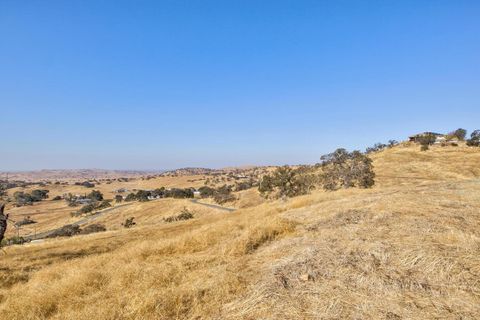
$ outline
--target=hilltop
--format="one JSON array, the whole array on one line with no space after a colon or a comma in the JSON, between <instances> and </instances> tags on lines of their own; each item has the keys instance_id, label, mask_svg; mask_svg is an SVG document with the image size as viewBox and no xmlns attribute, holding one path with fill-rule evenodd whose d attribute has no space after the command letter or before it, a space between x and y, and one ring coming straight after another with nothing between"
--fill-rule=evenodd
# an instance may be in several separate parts
<instances>
[{"instance_id":1,"label":"hilltop","mask_svg":"<svg viewBox=\"0 0 480 320\"><path fill-rule=\"evenodd\" d=\"M480 268L480 149L466 146L434 146L422 153L417 144L403 143L371 154L377 182L371 189L352 188L329 192L317 189L306 195L288 199L260 200L254 189L237 192L252 201L249 206L228 212L184 199L162 199L143 203L136 202L98 218L108 226L106 232L10 247L0 261L0 313L7 319L229 319L410 318L461 318L472 319L480 317ZM167 177L129 181L131 188L135 184L152 185L169 181L170 185L204 185L208 176ZM163 218L174 215L185 207L194 213L194 219L166 224ZM120 228L120 221L134 215L138 225L130 229ZM62 213L52 214L50 224L63 217ZM119 185L102 185L109 190ZM226 175L217 178L233 179Z\"/></svg>"}]
</instances>

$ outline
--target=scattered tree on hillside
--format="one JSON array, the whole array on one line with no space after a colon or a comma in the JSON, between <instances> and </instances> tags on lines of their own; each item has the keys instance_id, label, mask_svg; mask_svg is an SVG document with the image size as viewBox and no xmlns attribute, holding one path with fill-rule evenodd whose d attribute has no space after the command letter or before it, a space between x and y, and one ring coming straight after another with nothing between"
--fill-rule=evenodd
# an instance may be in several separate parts
<instances>
[{"instance_id":1,"label":"scattered tree on hillside","mask_svg":"<svg viewBox=\"0 0 480 320\"><path fill-rule=\"evenodd\" d=\"M213 197L214 193L215 193L215 189L207 186L203 186L198 189L198 190L200 193L200 195L202 198Z\"/></svg>"},{"instance_id":2,"label":"scattered tree on hillside","mask_svg":"<svg viewBox=\"0 0 480 320\"><path fill-rule=\"evenodd\" d=\"M48 196L49 190L38 189L37 190L33 190L31 193L27 193L22 191L19 191L15 192L13 196L16 204L18 206L30 205L34 203L34 202L38 202L48 198Z\"/></svg>"},{"instance_id":3,"label":"scattered tree on hillside","mask_svg":"<svg viewBox=\"0 0 480 320\"><path fill-rule=\"evenodd\" d=\"M136 200L141 201L139 202L144 202L149 201L150 192L143 190L139 190L135 196Z\"/></svg>"},{"instance_id":4,"label":"scattered tree on hillside","mask_svg":"<svg viewBox=\"0 0 480 320\"><path fill-rule=\"evenodd\" d=\"M223 185L223 186L215 190L213 197L214 201L218 203L219 204L223 204L236 200L236 198L232 193L232 186Z\"/></svg>"},{"instance_id":5,"label":"scattered tree on hillside","mask_svg":"<svg viewBox=\"0 0 480 320\"><path fill-rule=\"evenodd\" d=\"M434 134L428 133L420 136L419 136L417 141L420 143L421 147L421 151L427 151L429 148L429 146L434 144L436 140L436 136Z\"/></svg>"},{"instance_id":6,"label":"scattered tree on hillside","mask_svg":"<svg viewBox=\"0 0 480 320\"><path fill-rule=\"evenodd\" d=\"M125 201L129 202L137 200L136 199L136 197L134 193L131 193L127 195L125 199Z\"/></svg>"},{"instance_id":7,"label":"scattered tree on hillside","mask_svg":"<svg viewBox=\"0 0 480 320\"><path fill-rule=\"evenodd\" d=\"M470 146L480 146L480 130L476 130L471 133L470 139L467 140L467 145Z\"/></svg>"},{"instance_id":8,"label":"scattered tree on hillside","mask_svg":"<svg viewBox=\"0 0 480 320\"><path fill-rule=\"evenodd\" d=\"M325 190L336 190L340 188L358 187L363 188L368 188L374 185L375 174L373 170L372 160L367 156L358 151L349 152L344 149L338 149L330 154L325 155L321 157L322 174L321 175L321 182Z\"/></svg>"},{"instance_id":9,"label":"scattered tree on hillside","mask_svg":"<svg viewBox=\"0 0 480 320\"><path fill-rule=\"evenodd\" d=\"M447 135L447 140L454 138L458 139L460 141L464 141L467 133L467 130L460 128L452 132Z\"/></svg>"},{"instance_id":10,"label":"scattered tree on hillside","mask_svg":"<svg viewBox=\"0 0 480 320\"><path fill-rule=\"evenodd\" d=\"M377 143L372 146L373 147L368 147L367 146L366 151L367 155L369 153L380 151L386 148L388 146L385 144L381 143Z\"/></svg>"},{"instance_id":11,"label":"scattered tree on hillside","mask_svg":"<svg viewBox=\"0 0 480 320\"><path fill-rule=\"evenodd\" d=\"M103 195L100 191L96 190L92 190L87 196L87 198L92 200L93 201L102 201L103 199Z\"/></svg>"},{"instance_id":12,"label":"scattered tree on hillside","mask_svg":"<svg viewBox=\"0 0 480 320\"><path fill-rule=\"evenodd\" d=\"M272 174L264 176L260 182L258 189L263 196L275 195L274 197L292 197L307 194L315 187L316 177L312 172L312 168L305 166L294 169L288 166L278 167Z\"/></svg>"},{"instance_id":13,"label":"scattered tree on hillside","mask_svg":"<svg viewBox=\"0 0 480 320\"><path fill-rule=\"evenodd\" d=\"M388 147L390 147L390 148L395 146L399 144L399 142L395 140L389 140L388 143Z\"/></svg>"},{"instance_id":14,"label":"scattered tree on hillside","mask_svg":"<svg viewBox=\"0 0 480 320\"><path fill-rule=\"evenodd\" d=\"M247 190L255 186L256 185L254 180L251 177L248 181L238 182L236 183L235 187L235 191L240 191Z\"/></svg>"}]
</instances>

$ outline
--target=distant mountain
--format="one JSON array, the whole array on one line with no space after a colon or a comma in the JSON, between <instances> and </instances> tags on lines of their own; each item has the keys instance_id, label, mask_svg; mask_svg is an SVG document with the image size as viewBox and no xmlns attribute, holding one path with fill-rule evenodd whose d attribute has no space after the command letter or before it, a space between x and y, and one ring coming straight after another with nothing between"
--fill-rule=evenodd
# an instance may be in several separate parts
<instances>
[{"instance_id":1,"label":"distant mountain","mask_svg":"<svg viewBox=\"0 0 480 320\"><path fill-rule=\"evenodd\" d=\"M182 168L173 170L165 171L165 172L161 174L165 176L173 175L177 176L188 175L207 175L218 171L218 170L206 168L192 167L188 167L190 168Z\"/></svg>"},{"instance_id":2,"label":"distant mountain","mask_svg":"<svg viewBox=\"0 0 480 320\"><path fill-rule=\"evenodd\" d=\"M0 179L4 180L8 177L9 180L33 181L56 180L79 180L86 179L84 180L93 179L114 179L123 177L126 178L132 178L153 175L157 175L165 172L161 170L153 171L129 170L116 170L94 169L44 169L46 170L30 171L0 172Z\"/></svg>"}]
</instances>

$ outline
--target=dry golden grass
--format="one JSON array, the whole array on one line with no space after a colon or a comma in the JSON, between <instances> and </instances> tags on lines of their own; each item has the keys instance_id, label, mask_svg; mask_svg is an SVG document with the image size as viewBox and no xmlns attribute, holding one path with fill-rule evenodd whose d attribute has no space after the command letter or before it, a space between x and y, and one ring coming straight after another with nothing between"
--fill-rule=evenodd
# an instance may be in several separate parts
<instances>
[{"instance_id":1,"label":"dry golden grass","mask_svg":"<svg viewBox=\"0 0 480 320\"><path fill-rule=\"evenodd\" d=\"M136 179L126 182L121 182L115 181L111 184L101 183L90 189L81 186L71 185L56 185L54 184L44 187L50 191L48 200L35 203L31 206L27 206L14 208L11 204L7 204L7 209L13 221L18 221L28 216L38 223L22 227L20 231L20 236L32 235L36 232L41 232L50 230L61 227L66 224L76 222L79 218L72 218L70 213L78 210L79 207L70 207L63 201L49 201L56 196L68 193L85 195L93 190L98 190L103 193L106 199L113 199L116 194L115 191L121 188L127 188L131 193L133 189L153 189L163 187L171 188L174 187L182 188L189 187L198 187L203 185L203 176L190 175L192 176L164 177L158 177L148 180ZM27 188L16 188L7 190L10 197L17 191L31 192L32 190L40 188L37 186L31 186ZM10 228L7 232L8 237L13 236L16 232L15 228ZM159 210L163 210L162 206L160 206Z\"/></svg>"},{"instance_id":2,"label":"dry golden grass","mask_svg":"<svg viewBox=\"0 0 480 320\"><path fill-rule=\"evenodd\" d=\"M117 220L133 214L141 222L136 228L108 231L103 233L6 248L7 253L0 258L0 313L6 319L318 319L326 318L393 319L480 319L480 149L462 147L434 148L422 154L414 146L402 146L373 155L378 176L378 185L368 190L352 189L326 193L322 191L285 201L270 201L231 213L217 212L187 204L193 210L202 210L194 220L165 224L160 219L186 205L174 200L136 204L118 217L105 217L106 224L119 225Z\"/></svg>"}]
</instances>

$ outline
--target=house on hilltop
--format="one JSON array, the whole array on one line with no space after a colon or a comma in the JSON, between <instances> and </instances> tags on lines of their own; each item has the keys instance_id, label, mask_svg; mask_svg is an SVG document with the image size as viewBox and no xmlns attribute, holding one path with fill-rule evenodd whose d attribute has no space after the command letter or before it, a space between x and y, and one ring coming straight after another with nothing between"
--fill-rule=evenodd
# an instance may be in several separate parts
<instances>
[{"instance_id":1,"label":"house on hilltop","mask_svg":"<svg viewBox=\"0 0 480 320\"><path fill-rule=\"evenodd\" d=\"M430 135L436 136L435 137L436 139L435 144L441 144L441 143L446 141L446 136L447 135L438 133L430 132L424 132L414 135L410 136L409 139L410 142L420 142L420 139L425 136Z\"/></svg>"}]
</instances>

